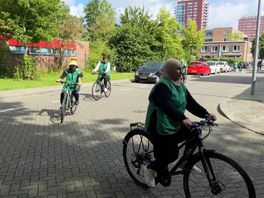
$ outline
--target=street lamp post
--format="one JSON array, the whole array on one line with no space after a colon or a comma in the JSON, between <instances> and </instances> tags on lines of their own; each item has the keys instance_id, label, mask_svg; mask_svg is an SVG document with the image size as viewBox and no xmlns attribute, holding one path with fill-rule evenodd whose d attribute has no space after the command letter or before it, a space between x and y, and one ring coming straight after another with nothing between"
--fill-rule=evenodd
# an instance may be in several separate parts
<instances>
[{"instance_id":1,"label":"street lamp post","mask_svg":"<svg viewBox=\"0 0 264 198\"><path fill-rule=\"evenodd\" d=\"M252 76L252 82L251 91L251 95L255 95L256 81L257 66L259 51L259 42L260 26L260 14L261 4L262 0L259 0L258 3L258 8L257 21L256 38L254 53L254 64Z\"/></svg>"}]
</instances>

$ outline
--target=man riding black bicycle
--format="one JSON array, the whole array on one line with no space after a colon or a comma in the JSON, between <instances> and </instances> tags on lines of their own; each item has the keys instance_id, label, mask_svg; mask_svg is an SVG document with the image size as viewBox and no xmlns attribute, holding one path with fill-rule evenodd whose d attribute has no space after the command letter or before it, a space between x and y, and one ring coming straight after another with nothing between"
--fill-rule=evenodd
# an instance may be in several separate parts
<instances>
[{"instance_id":1,"label":"man riding black bicycle","mask_svg":"<svg viewBox=\"0 0 264 198\"><path fill-rule=\"evenodd\" d=\"M145 182L150 187L155 187L156 183L156 180L166 187L171 184L171 177L168 169L168 165L177 159L179 151L178 144L183 141L191 139L193 136L190 130L192 125L192 121L184 115L186 109L193 114L201 118L205 118L209 116L214 120L217 118L213 115L209 114L207 110L197 103L191 95L181 80L182 74L182 66L181 62L175 59L170 59L165 62L162 73L163 77L153 88L149 96L149 104L146 119L145 126L147 130L151 135L153 140L155 161L152 162L144 167ZM188 145L186 145L185 152L188 148Z\"/></svg>"},{"instance_id":2,"label":"man riding black bicycle","mask_svg":"<svg viewBox=\"0 0 264 198\"><path fill-rule=\"evenodd\" d=\"M69 64L69 68L63 71L62 75L59 77L61 78L56 81L58 82L62 81L62 79L66 77L66 82L72 84L77 84L75 85L70 86L70 88L72 91L72 93L75 98L75 104L78 105L79 103L79 94L81 82L81 77L82 79L83 75L81 71L78 67L78 63L77 63L76 59L72 59ZM66 89L67 84L64 84L64 87L63 87L60 99L60 100L61 105L64 97L64 93Z\"/></svg>"},{"instance_id":3,"label":"man riding black bicycle","mask_svg":"<svg viewBox=\"0 0 264 198\"><path fill-rule=\"evenodd\" d=\"M97 72L99 69L99 77L98 75L99 81L105 80L104 81L104 92L108 91L107 90L107 81L110 80L111 75L110 74L110 63L108 59L108 57L105 53L103 56L103 60L98 62L98 63L94 70L93 69L93 73Z\"/></svg>"}]
</instances>

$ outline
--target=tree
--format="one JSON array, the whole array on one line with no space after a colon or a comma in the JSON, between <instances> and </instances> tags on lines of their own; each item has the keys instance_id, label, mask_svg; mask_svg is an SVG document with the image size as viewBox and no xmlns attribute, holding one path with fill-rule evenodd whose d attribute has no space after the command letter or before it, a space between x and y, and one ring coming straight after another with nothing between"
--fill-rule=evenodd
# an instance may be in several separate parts
<instances>
[{"instance_id":1,"label":"tree","mask_svg":"<svg viewBox=\"0 0 264 198\"><path fill-rule=\"evenodd\" d=\"M86 28L85 39L90 41L89 65L93 68L97 61L101 59L102 52L110 55L111 60L112 64L115 56L113 50L111 50L108 44L108 41L112 34L115 28L115 13L111 3L106 0L91 0L86 6L84 10L85 16Z\"/></svg>"},{"instance_id":2,"label":"tree","mask_svg":"<svg viewBox=\"0 0 264 198\"><path fill-rule=\"evenodd\" d=\"M262 60L264 59L264 33L262 33L259 38L259 56L258 58ZM252 43L252 44L251 52L254 58L255 54L254 56L255 51L255 41L256 43L255 38Z\"/></svg>"},{"instance_id":3,"label":"tree","mask_svg":"<svg viewBox=\"0 0 264 198\"><path fill-rule=\"evenodd\" d=\"M158 16L156 21L158 25L157 39L160 43L158 49L157 49L160 53L160 59L162 60L166 60L170 58L172 58L181 59L183 54L183 50L179 35L178 36L179 25L176 21L174 17L171 16L169 12L168 12L164 9L160 9Z\"/></svg>"},{"instance_id":4,"label":"tree","mask_svg":"<svg viewBox=\"0 0 264 198\"><path fill-rule=\"evenodd\" d=\"M115 49L116 53L116 60L117 66L120 71L133 71L137 70L140 65L147 61L153 60L157 60L160 58L157 53L156 50L159 44L156 39L157 25L155 21L151 20L151 16L146 12L145 13L144 8L135 8L129 7L125 9L125 13L121 15L121 25L117 27L114 33L109 42L111 46Z\"/></svg>"},{"instance_id":5,"label":"tree","mask_svg":"<svg viewBox=\"0 0 264 198\"><path fill-rule=\"evenodd\" d=\"M68 12L66 8L66 13L63 14L63 19L62 17L59 21L58 30L59 28L59 33L57 37L62 41L60 45L60 47L57 52L58 52L57 61L57 66L60 67L62 66L64 55L66 44L69 42L74 42L79 39L80 39L83 33L84 27L82 23L83 19L69 14L69 10Z\"/></svg>"},{"instance_id":6,"label":"tree","mask_svg":"<svg viewBox=\"0 0 264 198\"><path fill-rule=\"evenodd\" d=\"M233 33L228 33L227 37L228 37L229 40L234 41L242 41L243 39L243 35L240 33L237 32Z\"/></svg>"},{"instance_id":7,"label":"tree","mask_svg":"<svg viewBox=\"0 0 264 198\"><path fill-rule=\"evenodd\" d=\"M19 0L21 1L13 0L0 0L0 13L2 17L0 19L0 32L5 34L6 36L10 36L15 39L22 42L25 46L25 56L27 53L30 42L34 43L38 43L40 41L51 41L58 34L57 21L58 17L60 16L60 12L63 6L61 0Z\"/></svg>"},{"instance_id":8,"label":"tree","mask_svg":"<svg viewBox=\"0 0 264 198\"><path fill-rule=\"evenodd\" d=\"M182 42L184 51L185 49L184 56L185 60L188 62L192 61L197 58L200 57L200 49L201 47L204 43L204 30L202 30L198 31L196 22L193 20L189 19L188 22L188 26L184 28L183 29L183 38Z\"/></svg>"},{"instance_id":9,"label":"tree","mask_svg":"<svg viewBox=\"0 0 264 198\"><path fill-rule=\"evenodd\" d=\"M94 40L99 39L104 41L108 39L114 29L115 25L114 26L115 18L115 14L114 9L111 3L110 3L106 0L91 0L86 6L84 10L85 15L84 19L86 23L87 28L88 38L90 40Z\"/></svg>"}]
</instances>

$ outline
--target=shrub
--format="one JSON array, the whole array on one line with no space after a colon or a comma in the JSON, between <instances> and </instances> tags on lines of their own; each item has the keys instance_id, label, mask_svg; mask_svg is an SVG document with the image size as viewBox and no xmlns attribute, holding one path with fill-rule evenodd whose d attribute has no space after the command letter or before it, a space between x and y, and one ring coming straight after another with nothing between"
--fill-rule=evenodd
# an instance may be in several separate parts
<instances>
[{"instance_id":1,"label":"shrub","mask_svg":"<svg viewBox=\"0 0 264 198\"><path fill-rule=\"evenodd\" d=\"M16 66L15 77L15 78L20 79L26 80L28 79L33 80L38 78L37 70L36 61L34 58L27 55L24 55L21 65Z\"/></svg>"}]
</instances>

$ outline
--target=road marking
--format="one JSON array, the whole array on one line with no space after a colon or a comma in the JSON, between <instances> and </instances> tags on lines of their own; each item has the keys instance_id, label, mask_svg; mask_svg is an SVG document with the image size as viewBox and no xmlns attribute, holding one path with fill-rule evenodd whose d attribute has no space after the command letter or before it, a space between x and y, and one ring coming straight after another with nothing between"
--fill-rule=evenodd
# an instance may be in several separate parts
<instances>
[{"instance_id":1,"label":"road marking","mask_svg":"<svg viewBox=\"0 0 264 198\"><path fill-rule=\"evenodd\" d=\"M27 108L27 106L23 106L23 107L12 108L0 110L0 113L7 112L7 111L11 111L20 109Z\"/></svg>"}]
</instances>

